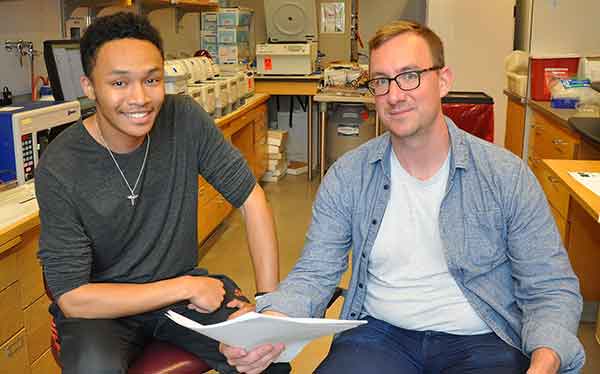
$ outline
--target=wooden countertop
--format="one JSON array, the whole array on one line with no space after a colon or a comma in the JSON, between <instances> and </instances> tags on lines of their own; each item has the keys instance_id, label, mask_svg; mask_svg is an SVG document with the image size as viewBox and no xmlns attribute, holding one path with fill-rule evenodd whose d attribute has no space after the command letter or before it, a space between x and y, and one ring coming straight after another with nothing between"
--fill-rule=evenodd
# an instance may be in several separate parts
<instances>
[{"instance_id":1,"label":"wooden countertop","mask_svg":"<svg viewBox=\"0 0 600 374\"><path fill-rule=\"evenodd\" d=\"M559 109L550 107L550 102L530 100L529 99L528 103L532 108L539 111L543 113L565 126L570 127L567 121L571 117L573 116L578 112L574 109Z\"/></svg>"},{"instance_id":2,"label":"wooden countertop","mask_svg":"<svg viewBox=\"0 0 600 374\"><path fill-rule=\"evenodd\" d=\"M324 75L320 74L302 75L263 75L255 74L255 80L292 80L303 81L307 80L311 81L313 80L320 81Z\"/></svg>"},{"instance_id":3,"label":"wooden countertop","mask_svg":"<svg viewBox=\"0 0 600 374\"><path fill-rule=\"evenodd\" d=\"M527 101L526 98L523 97L513 92L506 89L502 91L507 97L524 105Z\"/></svg>"},{"instance_id":4,"label":"wooden countertop","mask_svg":"<svg viewBox=\"0 0 600 374\"><path fill-rule=\"evenodd\" d=\"M330 102L353 103L365 103L374 104L375 101L373 95L346 95L340 94L338 95L330 93L319 93L312 98L316 102Z\"/></svg>"},{"instance_id":5,"label":"wooden countertop","mask_svg":"<svg viewBox=\"0 0 600 374\"><path fill-rule=\"evenodd\" d=\"M569 175L569 172L575 171L586 172L600 172L600 161L580 160L555 160L543 159L543 164L559 178L567 188L571 196L576 199L581 206L593 217L595 221L600 222L600 197Z\"/></svg>"},{"instance_id":6,"label":"wooden countertop","mask_svg":"<svg viewBox=\"0 0 600 374\"><path fill-rule=\"evenodd\" d=\"M0 222L0 254L4 244L16 237L33 228L40 224L36 201L26 203L29 204L35 204L35 210L28 206L22 215L18 216L18 220L9 220L8 223L4 222ZM243 115L252 109L268 100L270 96L267 94L256 94L247 99L245 104L233 112L225 116L220 118L215 121L216 125L220 127L233 120ZM25 188L20 186L4 191L0 192L0 196L6 196L6 194L14 194L17 189ZM14 209L14 206L0 205L0 209Z\"/></svg>"},{"instance_id":7,"label":"wooden countertop","mask_svg":"<svg viewBox=\"0 0 600 374\"><path fill-rule=\"evenodd\" d=\"M255 93L254 95L246 99L246 103L242 106L238 108L234 111L226 115L215 120L215 123L217 127L221 128L224 124L229 122L242 116L250 110L254 109L256 107L265 102L270 98L270 94L260 93Z\"/></svg>"}]
</instances>

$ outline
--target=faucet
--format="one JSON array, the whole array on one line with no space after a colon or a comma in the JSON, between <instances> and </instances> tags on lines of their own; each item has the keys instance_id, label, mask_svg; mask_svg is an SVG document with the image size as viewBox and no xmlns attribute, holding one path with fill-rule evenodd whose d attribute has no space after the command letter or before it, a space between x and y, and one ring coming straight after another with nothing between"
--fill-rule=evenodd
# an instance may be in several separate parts
<instances>
[{"instance_id":1,"label":"faucet","mask_svg":"<svg viewBox=\"0 0 600 374\"><path fill-rule=\"evenodd\" d=\"M11 41L7 40L5 43L5 48L8 52L12 52L16 50L16 52L19 58L20 65L23 66L23 56L30 56L32 60L36 52L33 47L33 42L21 40L17 41Z\"/></svg>"}]
</instances>

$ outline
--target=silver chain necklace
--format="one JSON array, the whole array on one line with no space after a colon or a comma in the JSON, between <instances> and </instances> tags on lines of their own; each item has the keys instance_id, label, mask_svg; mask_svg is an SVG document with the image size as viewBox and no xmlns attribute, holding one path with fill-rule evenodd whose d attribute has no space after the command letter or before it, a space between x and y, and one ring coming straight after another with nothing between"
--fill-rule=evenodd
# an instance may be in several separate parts
<instances>
[{"instance_id":1,"label":"silver chain necklace","mask_svg":"<svg viewBox=\"0 0 600 374\"><path fill-rule=\"evenodd\" d=\"M134 185L133 188L130 185L118 163L114 155L111 150L107 144L99 127L97 121L94 122L99 133L100 139L114 162L121 176L130 192L131 193L127 197L131 202L133 208L135 201L140 195L135 193L138 184L144 169L148 154L149 150L150 142L150 136L148 132L147 137L147 143L144 157L143 162Z\"/></svg>"}]
</instances>

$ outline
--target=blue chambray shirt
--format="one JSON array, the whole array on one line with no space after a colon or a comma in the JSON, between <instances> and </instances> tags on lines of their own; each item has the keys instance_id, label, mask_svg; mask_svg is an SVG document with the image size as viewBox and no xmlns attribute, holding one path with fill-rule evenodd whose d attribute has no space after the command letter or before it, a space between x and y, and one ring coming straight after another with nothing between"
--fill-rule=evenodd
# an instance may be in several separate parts
<instances>
[{"instance_id":1,"label":"blue chambray shirt","mask_svg":"<svg viewBox=\"0 0 600 374\"><path fill-rule=\"evenodd\" d=\"M561 373L578 373L585 362L585 353L576 335L582 307L578 280L572 269L543 192L535 177L524 162L509 152L460 130L450 119L446 118L451 144L450 170L446 193L441 203L439 225L449 271L469 302L482 319L504 341L529 355L538 347L549 347L557 352L561 360ZM390 196L390 134L386 133L347 153L330 168L320 187L313 207L312 220L301 258L276 291L261 298L257 303L257 310L275 310L294 317L322 316L332 293L349 265L349 252L352 247L352 276L341 315L342 319L357 319L363 314L369 257Z\"/></svg>"}]
</instances>

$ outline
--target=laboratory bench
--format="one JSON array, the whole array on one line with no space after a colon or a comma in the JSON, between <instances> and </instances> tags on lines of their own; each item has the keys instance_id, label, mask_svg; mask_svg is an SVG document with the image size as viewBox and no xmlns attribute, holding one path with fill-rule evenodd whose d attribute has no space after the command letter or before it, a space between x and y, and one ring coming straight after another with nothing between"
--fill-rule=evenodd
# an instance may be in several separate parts
<instances>
[{"instance_id":1,"label":"laboratory bench","mask_svg":"<svg viewBox=\"0 0 600 374\"><path fill-rule=\"evenodd\" d=\"M0 372L15 374L59 374L60 370L53 357L50 348L51 335L49 307L50 301L45 292L41 267L37 256L40 227L37 202L34 198L34 189L31 183L0 191ZM235 111L215 121L216 126L222 131L225 137L241 151L258 180L266 170L267 162L266 135L267 131L267 110L266 105L269 95L257 94L247 100L246 104ZM198 214L199 218L198 231L199 243L205 240L233 209L222 196L200 177Z\"/></svg>"},{"instance_id":2,"label":"laboratory bench","mask_svg":"<svg viewBox=\"0 0 600 374\"><path fill-rule=\"evenodd\" d=\"M581 290L585 300L598 301L600 296L600 273L598 269L600 265L600 197L585 186L574 179L568 172L600 172L600 161L580 160L543 160L542 164L549 178L555 180L553 189L560 199L566 199L564 206L567 210L567 215L569 223L569 229L566 235L565 246L574 269L580 280ZM600 309L596 325L596 339L600 345Z\"/></svg>"},{"instance_id":3,"label":"laboratory bench","mask_svg":"<svg viewBox=\"0 0 600 374\"><path fill-rule=\"evenodd\" d=\"M313 172L312 168L313 162L313 141L313 124L312 117L313 97L318 93L320 82L322 78L322 74L313 74L309 75L255 75L255 92L273 95L300 96L307 96L307 122L306 126L307 130L307 151L308 177L308 181L312 180Z\"/></svg>"},{"instance_id":4,"label":"laboratory bench","mask_svg":"<svg viewBox=\"0 0 600 374\"><path fill-rule=\"evenodd\" d=\"M600 301L600 273L598 269L600 262L600 232L598 225L598 212L589 209L587 204L588 198L581 200L580 189L575 189L574 180L566 174L565 167L592 168L586 171L600 171L600 158L600 143L595 141L572 121L576 113L575 109L558 109L550 107L550 102L528 100L505 90L508 100L505 147L521 157L525 157L526 161L538 180L548 200L550 209L574 269L580 280L582 294L585 301L594 302Z\"/></svg>"}]
</instances>

